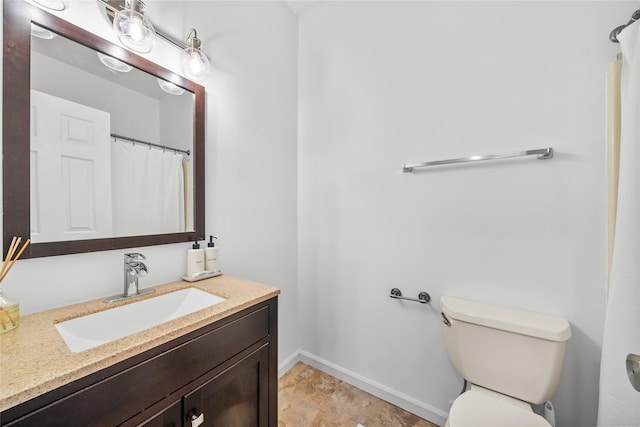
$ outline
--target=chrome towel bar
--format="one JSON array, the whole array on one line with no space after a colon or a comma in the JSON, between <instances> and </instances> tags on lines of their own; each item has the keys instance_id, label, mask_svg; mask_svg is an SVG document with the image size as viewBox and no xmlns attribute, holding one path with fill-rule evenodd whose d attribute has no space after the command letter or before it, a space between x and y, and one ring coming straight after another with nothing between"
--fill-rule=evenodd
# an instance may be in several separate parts
<instances>
[{"instance_id":1,"label":"chrome towel bar","mask_svg":"<svg viewBox=\"0 0 640 427\"><path fill-rule=\"evenodd\" d=\"M552 147L548 147L546 148L536 149L518 152L488 155L479 155L467 157L442 160L432 161L409 165L404 163L402 170L405 173L411 172L416 168L451 164L472 162L488 160L494 160L517 157L536 155L538 160L544 160L553 158L554 152Z\"/></svg>"},{"instance_id":2,"label":"chrome towel bar","mask_svg":"<svg viewBox=\"0 0 640 427\"><path fill-rule=\"evenodd\" d=\"M405 300L422 303L423 304L428 304L431 298L428 293L423 291L418 294L418 299L413 298L403 297L401 291L397 288L393 288L390 292L389 297L396 299L400 299Z\"/></svg>"}]
</instances>

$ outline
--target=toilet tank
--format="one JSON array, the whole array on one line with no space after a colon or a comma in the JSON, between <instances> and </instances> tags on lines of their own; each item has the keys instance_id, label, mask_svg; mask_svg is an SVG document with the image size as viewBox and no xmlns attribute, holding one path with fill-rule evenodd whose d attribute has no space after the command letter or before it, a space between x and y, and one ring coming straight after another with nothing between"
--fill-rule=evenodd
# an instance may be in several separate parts
<instances>
[{"instance_id":1,"label":"toilet tank","mask_svg":"<svg viewBox=\"0 0 640 427\"><path fill-rule=\"evenodd\" d=\"M452 364L463 377L472 383L531 403L541 404L550 399L558 385L564 361L566 343L571 335L570 323L563 318L469 301L451 297L441 297L441 308L443 316L445 345Z\"/></svg>"}]
</instances>

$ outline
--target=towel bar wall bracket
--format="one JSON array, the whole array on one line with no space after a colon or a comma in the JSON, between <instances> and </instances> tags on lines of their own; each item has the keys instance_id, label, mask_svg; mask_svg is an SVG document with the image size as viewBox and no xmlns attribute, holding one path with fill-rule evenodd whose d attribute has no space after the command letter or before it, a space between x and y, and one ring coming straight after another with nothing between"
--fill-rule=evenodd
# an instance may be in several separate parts
<instances>
[{"instance_id":1,"label":"towel bar wall bracket","mask_svg":"<svg viewBox=\"0 0 640 427\"><path fill-rule=\"evenodd\" d=\"M389 297L396 299L400 299L405 300L416 302L423 304L429 303L431 299L430 295L425 291L420 292L417 299L413 298L403 297L401 291L397 288L393 288L390 292Z\"/></svg>"},{"instance_id":2,"label":"towel bar wall bracket","mask_svg":"<svg viewBox=\"0 0 640 427\"><path fill-rule=\"evenodd\" d=\"M482 155L459 158L433 161L410 165L406 164L403 165L402 170L405 173L413 172L414 168L418 168L451 164L472 162L490 160L495 160L509 158L537 155L537 160L545 160L553 158L555 152L551 146L546 148L529 150L518 152L500 154L486 155Z\"/></svg>"}]
</instances>

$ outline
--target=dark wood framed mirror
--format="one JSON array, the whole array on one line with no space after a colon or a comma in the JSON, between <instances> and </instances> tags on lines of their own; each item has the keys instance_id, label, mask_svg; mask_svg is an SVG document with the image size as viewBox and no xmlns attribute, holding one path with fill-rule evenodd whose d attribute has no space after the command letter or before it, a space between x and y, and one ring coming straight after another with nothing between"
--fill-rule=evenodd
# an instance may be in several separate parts
<instances>
[{"instance_id":1,"label":"dark wood framed mirror","mask_svg":"<svg viewBox=\"0 0 640 427\"><path fill-rule=\"evenodd\" d=\"M31 156L30 150L31 138L31 27L32 23L91 49L119 60L160 79L170 82L192 93L194 101L193 128L193 151L191 155L192 181L192 222L191 231L138 235L129 235L100 238L85 238L78 240L63 240L32 243L23 254L21 258L30 258L130 248L191 241L197 238L201 240L205 237L204 166L205 118L205 91L203 87L125 49L21 0L5 0L3 18L3 233L4 253L6 253L13 236L20 236L24 240L32 235L31 210Z\"/></svg>"}]
</instances>

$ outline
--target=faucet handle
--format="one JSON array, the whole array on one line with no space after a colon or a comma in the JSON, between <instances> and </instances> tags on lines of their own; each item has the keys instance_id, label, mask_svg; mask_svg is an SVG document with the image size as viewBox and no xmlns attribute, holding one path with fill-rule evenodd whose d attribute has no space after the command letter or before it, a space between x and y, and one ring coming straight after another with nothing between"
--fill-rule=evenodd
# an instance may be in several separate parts
<instances>
[{"instance_id":1,"label":"faucet handle","mask_svg":"<svg viewBox=\"0 0 640 427\"><path fill-rule=\"evenodd\" d=\"M125 261L126 262L135 261L139 261L146 260L146 257L140 253L126 253L125 255L124 253Z\"/></svg>"},{"instance_id":2,"label":"faucet handle","mask_svg":"<svg viewBox=\"0 0 640 427\"><path fill-rule=\"evenodd\" d=\"M147 275L149 270L148 269L148 268L144 263L140 262L136 262L132 264L131 265L134 269L137 276L139 277L143 277Z\"/></svg>"}]
</instances>

